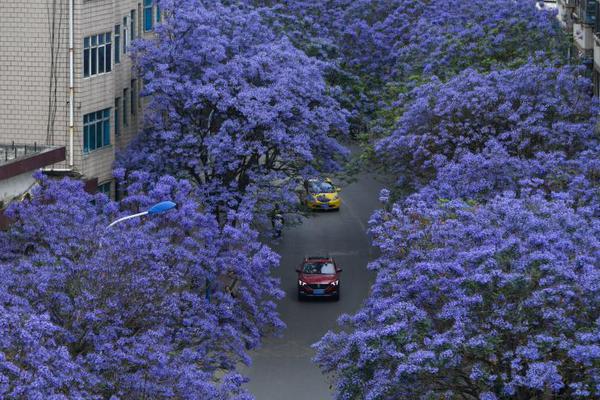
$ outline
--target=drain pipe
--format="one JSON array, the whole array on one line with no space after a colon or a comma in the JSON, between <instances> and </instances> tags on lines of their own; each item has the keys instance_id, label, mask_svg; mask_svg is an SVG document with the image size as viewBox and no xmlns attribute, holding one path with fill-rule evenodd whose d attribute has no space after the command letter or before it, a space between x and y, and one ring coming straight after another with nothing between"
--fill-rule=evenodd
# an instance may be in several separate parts
<instances>
[{"instance_id":1,"label":"drain pipe","mask_svg":"<svg viewBox=\"0 0 600 400\"><path fill-rule=\"evenodd\" d=\"M74 157L73 153L74 143L74 25L73 21L74 17L74 0L69 0L69 167L73 169L74 163Z\"/></svg>"}]
</instances>

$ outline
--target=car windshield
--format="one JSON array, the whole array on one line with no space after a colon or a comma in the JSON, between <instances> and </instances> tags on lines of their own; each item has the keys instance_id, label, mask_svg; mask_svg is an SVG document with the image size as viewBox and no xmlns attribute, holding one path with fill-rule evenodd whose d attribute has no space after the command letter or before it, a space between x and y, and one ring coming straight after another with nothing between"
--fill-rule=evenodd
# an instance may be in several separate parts
<instances>
[{"instance_id":1,"label":"car windshield","mask_svg":"<svg viewBox=\"0 0 600 400\"><path fill-rule=\"evenodd\" d=\"M303 265L303 273L308 274L335 274L335 267L333 263L329 262L308 262Z\"/></svg>"},{"instance_id":2,"label":"car windshield","mask_svg":"<svg viewBox=\"0 0 600 400\"><path fill-rule=\"evenodd\" d=\"M311 181L309 186L311 194L312 193L334 193L335 191L335 187L331 183L323 181Z\"/></svg>"}]
</instances>

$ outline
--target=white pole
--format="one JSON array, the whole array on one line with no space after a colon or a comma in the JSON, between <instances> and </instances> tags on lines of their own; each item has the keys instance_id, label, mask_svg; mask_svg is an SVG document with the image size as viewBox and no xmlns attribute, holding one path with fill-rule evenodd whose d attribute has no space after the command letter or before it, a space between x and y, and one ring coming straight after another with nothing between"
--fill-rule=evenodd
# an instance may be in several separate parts
<instances>
[{"instance_id":1,"label":"white pole","mask_svg":"<svg viewBox=\"0 0 600 400\"><path fill-rule=\"evenodd\" d=\"M112 227L114 225L123 221L138 217L149 214L148 213L148 211L144 211L144 212L139 213L123 217L118 219L114 221L110 224L109 223L108 228Z\"/></svg>"},{"instance_id":2,"label":"white pole","mask_svg":"<svg viewBox=\"0 0 600 400\"><path fill-rule=\"evenodd\" d=\"M69 76L69 148L69 167L73 168L74 164L74 157L73 153L74 143L74 20L74 0L69 0Z\"/></svg>"}]
</instances>

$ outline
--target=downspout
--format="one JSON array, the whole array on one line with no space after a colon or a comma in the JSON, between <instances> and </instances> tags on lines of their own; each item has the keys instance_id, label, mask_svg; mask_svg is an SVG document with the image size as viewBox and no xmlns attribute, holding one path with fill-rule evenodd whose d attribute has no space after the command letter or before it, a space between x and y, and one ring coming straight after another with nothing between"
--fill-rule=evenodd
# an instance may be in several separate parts
<instances>
[{"instance_id":1,"label":"downspout","mask_svg":"<svg viewBox=\"0 0 600 400\"><path fill-rule=\"evenodd\" d=\"M69 0L69 167L73 169L74 163L74 157L73 153L74 143L74 25L73 21L74 17L74 0Z\"/></svg>"}]
</instances>

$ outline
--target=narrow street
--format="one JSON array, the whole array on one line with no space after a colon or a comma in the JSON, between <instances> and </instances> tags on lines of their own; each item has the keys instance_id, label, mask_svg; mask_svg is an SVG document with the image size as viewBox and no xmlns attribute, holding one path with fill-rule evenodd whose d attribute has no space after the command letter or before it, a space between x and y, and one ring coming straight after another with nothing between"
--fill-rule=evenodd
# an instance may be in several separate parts
<instances>
[{"instance_id":1,"label":"narrow street","mask_svg":"<svg viewBox=\"0 0 600 400\"><path fill-rule=\"evenodd\" d=\"M287 296L280 301L278 309L282 319L288 325L282 337L265 339L263 347L252 353L253 366L241 370L251 380L247 386L258 400L295 400L308 399L323 400L331 398L331 390L328 380L311 360L315 352L310 346L321 338L324 333L331 329L335 329L337 317L343 313L351 313L357 310L366 297L374 275L366 269L367 262L373 258L375 250L371 248L366 231L368 220L374 209L379 208L378 193L384 185L371 174L362 174L355 183L342 188L343 205L339 212L314 213L300 225L284 230L282 241L273 247L282 257L281 266L277 272ZM343 269L341 281L341 297L339 302L327 301L316 301L298 302L295 269L305 255L321 255L330 254Z\"/></svg>"}]
</instances>

